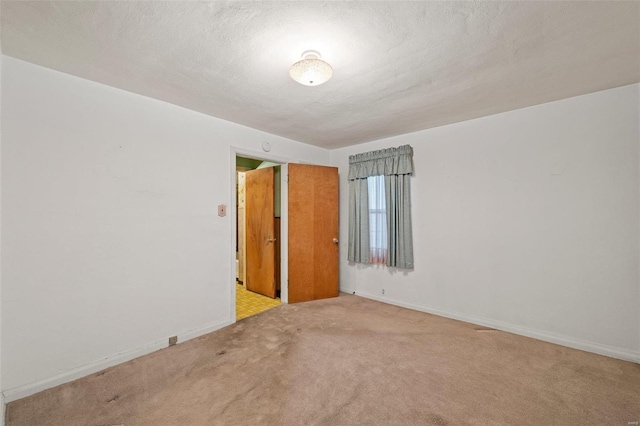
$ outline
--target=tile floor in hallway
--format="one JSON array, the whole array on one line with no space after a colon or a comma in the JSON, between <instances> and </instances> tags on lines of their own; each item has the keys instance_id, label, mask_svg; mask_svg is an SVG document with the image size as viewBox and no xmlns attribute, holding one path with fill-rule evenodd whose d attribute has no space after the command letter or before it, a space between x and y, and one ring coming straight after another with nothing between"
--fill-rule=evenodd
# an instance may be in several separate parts
<instances>
[{"instance_id":1,"label":"tile floor in hallway","mask_svg":"<svg viewBox=\"0 0 640 426\"><path fill-rule=\"evenodd\" d=\"M239 320L259 313L278 306L282 304L279 298L273 299L247 290L244 286L237 284L236 287L236 319Z\"/></svg>"}]
</instances>

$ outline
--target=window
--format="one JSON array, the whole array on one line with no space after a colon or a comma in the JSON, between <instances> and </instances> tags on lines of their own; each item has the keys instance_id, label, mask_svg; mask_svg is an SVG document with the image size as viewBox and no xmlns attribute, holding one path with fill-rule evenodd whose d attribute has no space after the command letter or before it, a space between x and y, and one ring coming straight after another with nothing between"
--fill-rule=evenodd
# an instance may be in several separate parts
<instances>
[{"instance_id":1,"label":"window","mask_svg":"<svg viewBox=\"0 0 640 426\"><path fill-rule=\"evenodd\" d=\"M384 176L372 176L367 179L368 188L369 214L369 235L370 257L370 262L378 264L386 264L387 260L387 219L385 193L384 180Z\"/></svg>"},{"instance_id":2,"label":"window","mask_svg":"<svg viewBox=\"0 0 640 426\"><path fill-rule=\"evenodd\" d=\"M413 151L409 144L395 148L388 148L349 156L349 241L347 258L350 262L367 264L376 263L400 269L414 269L413 253L410 190L410 177L413 173Z\"/></svg>"}]
</instances>

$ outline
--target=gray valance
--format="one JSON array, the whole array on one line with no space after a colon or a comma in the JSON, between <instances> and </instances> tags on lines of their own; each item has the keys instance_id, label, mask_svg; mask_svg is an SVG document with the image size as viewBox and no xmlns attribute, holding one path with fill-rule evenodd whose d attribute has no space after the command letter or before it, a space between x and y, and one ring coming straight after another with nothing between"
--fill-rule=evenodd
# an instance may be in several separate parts
<instances>
[{"instance_id":1,"label":"gray valance","mask_svg":"<svg viewBox=\"0 0 640 426\"><path fill-rule=\"evenodd\" d=\"M348 180L364 179L371 176L390 175L404 175L413 173L412 148L409 144L395 148L391 148L363 153L349 156L349 171Z\"/></svg>"}]
</instances>

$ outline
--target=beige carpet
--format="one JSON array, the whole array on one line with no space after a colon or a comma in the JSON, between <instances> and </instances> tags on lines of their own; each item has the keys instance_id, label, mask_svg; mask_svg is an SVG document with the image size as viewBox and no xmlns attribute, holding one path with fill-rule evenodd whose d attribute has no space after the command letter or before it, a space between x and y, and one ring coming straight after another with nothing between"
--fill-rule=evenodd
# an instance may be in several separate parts
<instances>
[{"instance_id":1,"label":"beige carpet","mask_svg":"<svg viewBox=\"0 0 640 426\"><path fill-rule=\"evenodd\" d=\"M200 338L172 347L7 405L8 426L29 425L333 425L627 425L640 419L640 366L539 341L346 295L334 299L277 307Z\"/></svg>"}]
</instances>

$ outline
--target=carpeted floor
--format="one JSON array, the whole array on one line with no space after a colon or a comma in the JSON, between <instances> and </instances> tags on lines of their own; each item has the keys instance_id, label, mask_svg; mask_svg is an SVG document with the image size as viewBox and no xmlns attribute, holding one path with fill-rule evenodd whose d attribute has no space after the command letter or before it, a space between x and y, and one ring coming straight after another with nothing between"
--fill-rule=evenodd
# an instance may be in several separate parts
<instances>
[{"instance_id":1,"label":"carpeted floor","mask_svg":"<svg viewBox=\"0 0 640 426\"><path fill-rule=\"evenodd\" d=\"M157 352L7 405L7 425L138 425L548 425L628 425L640 420L640 365L604 357L535 340L376 302L355 296L345 295L335 299L277 307L205 336Z\"/></svg>"},{"instance_id":2,"label":"carpeted floor","mask_svg":"<svg viewBox=\"0 0 640 426\"><path fill-rule=\"evenodd\" d=\"M278 306L282 304L279 298L274 299L249 291L242 285L236 283L236 319L239 320L265 311Z\"/></svg>"}]
</instances>

